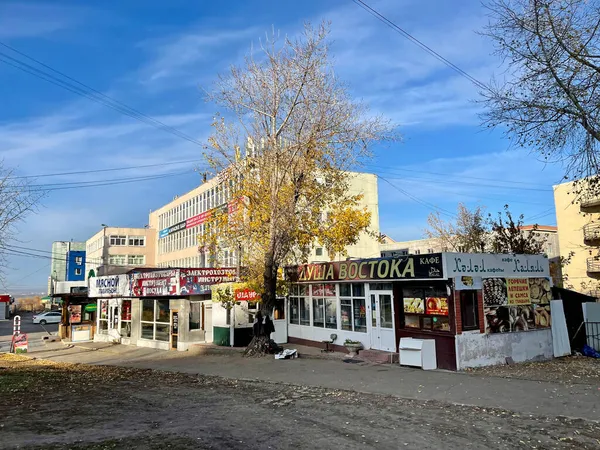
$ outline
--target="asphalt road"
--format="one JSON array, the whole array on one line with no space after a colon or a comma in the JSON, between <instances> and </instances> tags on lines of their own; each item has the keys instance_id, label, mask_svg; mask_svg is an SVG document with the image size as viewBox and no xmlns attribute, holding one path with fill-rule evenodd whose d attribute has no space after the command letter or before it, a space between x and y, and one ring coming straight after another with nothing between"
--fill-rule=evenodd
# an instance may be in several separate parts
<instances>
[{"instance_id":1,"label":"asphalt road","mask_svg":"<svg viewBox=\"0 0 600 450\"><path fill-rule=\"evenodd\" d=\"M32 321L33 313L21 313L21 332L28 334L28 342L30 348L42 346L43 345L42 337L50 333L55 335L58 331L58 324L49 324L42 326L38 324L33 324ZM0 352L9 350L13 331L13 319L9 320L4 320L0 321Z\"/></svg>"}]
</instances>

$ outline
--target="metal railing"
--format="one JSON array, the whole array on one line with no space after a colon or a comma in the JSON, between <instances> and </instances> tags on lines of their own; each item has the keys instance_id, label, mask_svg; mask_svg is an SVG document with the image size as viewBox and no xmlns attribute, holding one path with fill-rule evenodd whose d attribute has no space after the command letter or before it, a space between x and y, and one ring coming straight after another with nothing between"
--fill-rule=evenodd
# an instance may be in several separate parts
<instances>
[{"instance_id":1,"label":"metal railing","mask_svg":"<svg viewBox=\"0 0 600 450\"><path fill-rule=\"evenodd\" d=\"M584 241L587 242L599 241L600 239L600 224L599 224L593 223L595 224L589 224L584 226L583 229Z\"/></svg>"},{"instance_id":2,"label":"metal railing","mask_svg":"<svg viewBox=\"0 0 600 450\"><path fill-rule=\"evenodd\" d=\"M600 273L600 260L595 257L589 257L591 258L587 258L587 272L590 273Z\"/></svg>"},{"instance_id":3,"label":"metal railing","mask_svg":"<svg viewBox=\"0 0 600 450\"><path fill-rule=\"evenodd\" d=\"M590 290L588 293L588 295L597 299L600 299L600 290Z\"/></svg>"}]
</instances>

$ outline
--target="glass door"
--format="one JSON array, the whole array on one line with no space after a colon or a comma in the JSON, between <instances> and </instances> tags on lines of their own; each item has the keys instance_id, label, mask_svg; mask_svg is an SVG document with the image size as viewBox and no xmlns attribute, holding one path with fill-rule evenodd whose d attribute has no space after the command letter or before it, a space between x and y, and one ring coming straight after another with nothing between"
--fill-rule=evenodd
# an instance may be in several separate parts
<instances>
[{"instance_id":1,"label":"glass door","mask_svg":"<svg viewBox=\"0 0 600 450\"><path fill-rule=\"evenodd\" d=\"M372 323L371 334L371 348L391 352L396 352L394 322L394 318L393 297L391 292L379 292L371 294L371 319Z\"/></svg>"},{"instance_id":2,"label":"glass door","mask_svg":"<svg viewBox=\"0 0 600 450\"><path fill-rule=\"evenodd\" d=\"M111 303L113 304L109 304L108 311L108 335L114 339L120 341L121 336L120 331L120 315L119 308L118 304Z\"/></svg>"}]
</instances>

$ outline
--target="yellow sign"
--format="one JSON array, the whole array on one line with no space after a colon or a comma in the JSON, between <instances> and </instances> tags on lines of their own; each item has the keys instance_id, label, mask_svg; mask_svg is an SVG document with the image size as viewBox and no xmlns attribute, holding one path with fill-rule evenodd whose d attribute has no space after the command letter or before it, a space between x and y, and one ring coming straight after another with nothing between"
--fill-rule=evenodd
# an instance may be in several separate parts
<instances>
[{"instance_id":1,"label":"yellow sign","mask_svg":"<svg viewBox=\"0 0 600 450\"><path fill-rule=\"evenodd\" d=\"M531 303L530 295L530 291L528 279L524 278L507 278L508 305L525 305Z\"/></svg>"}]
</instances>

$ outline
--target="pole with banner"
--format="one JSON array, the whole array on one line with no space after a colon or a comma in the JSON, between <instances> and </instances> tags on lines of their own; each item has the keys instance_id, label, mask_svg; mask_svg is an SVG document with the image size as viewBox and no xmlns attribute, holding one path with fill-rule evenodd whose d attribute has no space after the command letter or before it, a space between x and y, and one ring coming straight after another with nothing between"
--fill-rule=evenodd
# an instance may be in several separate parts
<instances>
[{"instance_id":1,"label":"pole with banner","mask_svg":"<svg viewBox=\"0 0 600 450\"><path fill-rule=\"evenodd\" d=\"M13 334L11 342L10 353L27 353L28 349L28 342L26 333L21 333L21 319L20 315L16 315L13 320Z\"/></svg>"}]
</instances>

